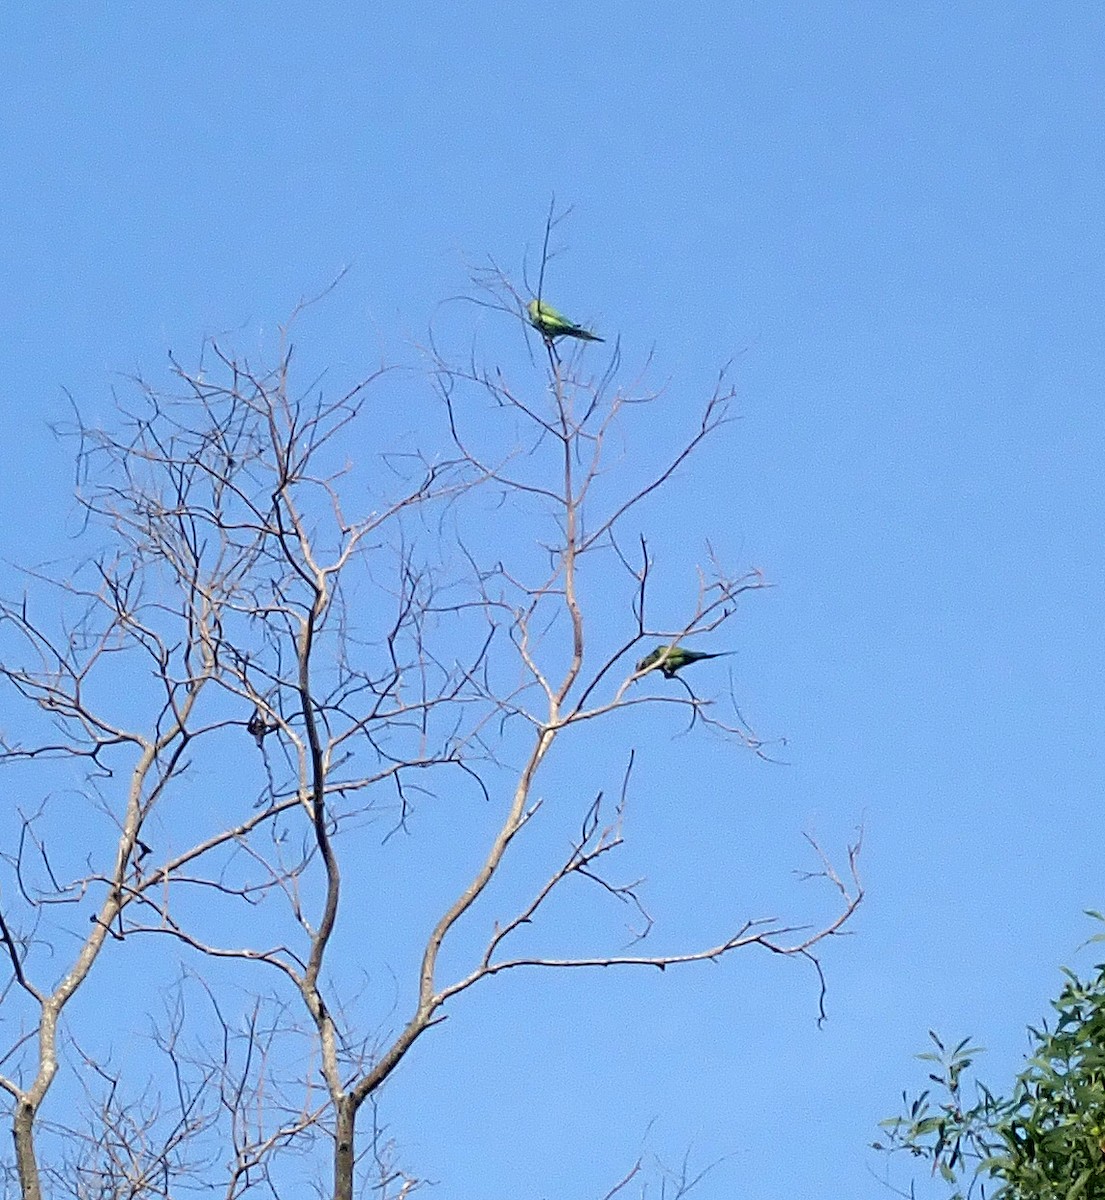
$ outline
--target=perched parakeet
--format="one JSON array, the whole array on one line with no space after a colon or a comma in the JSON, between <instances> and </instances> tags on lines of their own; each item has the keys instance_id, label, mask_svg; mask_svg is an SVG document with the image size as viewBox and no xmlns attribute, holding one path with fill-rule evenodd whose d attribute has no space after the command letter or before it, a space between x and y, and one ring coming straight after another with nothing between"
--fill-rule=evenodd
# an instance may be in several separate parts
<instances>
[{"instance_id":1,"label":"perched parakeet","mask_svg":"<svg viewBox=\"0 0 1105 1200\"><path fill-rule=\"evenodd\" d=\"M690 664L701 660L724 656L733 652L701 652L689 650L677 645L659 646L638 662L636 668L636 672L646 672L653 669L659 669L666 679L674 678L678 671Z\"/></svg>"},{"instance_id":2,"label":"perched parakeet","mask_svg":"<svg viewBox=\"0 0 1105 1200\"><path fill-rule=\"evenodd\" d=\"M262 709L256 708L246 725L246 730L254 739L259 748L263 748L264 739L269 733L274 732L278 727L274 724L270 724L266 721Z\"/></svg>"},{"instance_id":3,"label":"perched parakeet","mask_svg":"<svg viewBox=\"0 0 1105 1200\"><path fill-rule=\"evenodd\" d=\"M535 298L529 302L527 307L530 323L542 336L550 341L563 336L573 337L583 340L601 342L605 340L565 318L560 312L548 303Z\"/></svg>"}]
</instances>

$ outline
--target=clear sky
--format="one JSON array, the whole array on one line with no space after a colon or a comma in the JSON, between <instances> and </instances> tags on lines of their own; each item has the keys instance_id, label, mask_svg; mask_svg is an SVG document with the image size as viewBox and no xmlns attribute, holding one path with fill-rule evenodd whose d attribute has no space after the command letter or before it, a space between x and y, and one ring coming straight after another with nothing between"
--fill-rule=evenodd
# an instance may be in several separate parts
<instances>
[{"instance_id":1,"label":"clear sky","mask_svg":"<svg viewBox=\"0 0 1105 1200\"><path fill-rule=\"evenodd\" d=\"M385 355L409 360L443 299L465 291L467 265L492 257L516 273L537 252L550 195L573 208L547 293L569 313L619 337L627 372L652 351L671 406L703 394L723 362L735 359L742 418L653 516L659 548L708 527L728 561L760 567L776 587L752 599L729 634L743 711L761 734L786 737L785 765L714 759L652 722L651 762L665 774L640 804L671 809L668 863L654 864L657 916L692 934L716 927L709 905L737 879L752 916L804 903L788 872L807 866L803 829L839 852L862 820L867 900L850 936L827 950L829 1023L817 1029L814 979L796 965L750 957L680 974L499 980L426 1038L384 1097L392 1132L439 1196L507 1200L595 1200L641 1151L719 1164L699 1197L885 1197L868 1143L922 1071L912 1060L930 1027L991 1046L990 1078L1001 1084L1060 984L1058 964L1085 965L1086 908L1103 908L1105 631L1105 325L1105 10L1088 3L845 2L465 4L239 3L65 4L44 0L0 13L0 406L4 560L40 558L74 530L69 452L48 430L66 416L66 389L89 415L104 415L133 370L162 371L167 350L193 361L204 336L224 331L245 348L264 341L300 298L352 270L299 333L308 359L351 373ZM738 804L755 863L721 807ZM678 868L694 878L707 862L693 913ZM734 844L719 863L712 832L720 820Z\"/></svg>"}]
</instances>

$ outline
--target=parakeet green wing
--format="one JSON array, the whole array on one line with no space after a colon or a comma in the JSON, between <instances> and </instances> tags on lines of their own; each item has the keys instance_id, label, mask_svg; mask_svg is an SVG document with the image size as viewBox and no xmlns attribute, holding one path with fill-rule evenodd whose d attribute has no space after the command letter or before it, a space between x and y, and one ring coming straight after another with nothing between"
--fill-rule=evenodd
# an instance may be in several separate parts
<instances>
[{"instance_id":1,"label":"parakeet green wing","mask_svg":"<svg viewBox=\"0 0 1105 1200\"><path fill-rule=\"evenodd\" d=\"M527 311L531 325L544 337L551 341L563 336L572 337L582 340L603 342L604 339L569 320L554 307L545 301L535 298L527 304Z\"/></svg>"},{"instance_id":2,"label":"parakeet green wing","mask_svg":"<svg viewBox=\"0 0 1105 1200\"><path fill-rule=\"evenodd\" d=\"M657 647L637 663L636 670L641 673L654 669L659 669L666 679L671 679L684 667L698 661L724 656L733 652L702 652L689 650L677 645Z\"/></svg>"}]
</instances>

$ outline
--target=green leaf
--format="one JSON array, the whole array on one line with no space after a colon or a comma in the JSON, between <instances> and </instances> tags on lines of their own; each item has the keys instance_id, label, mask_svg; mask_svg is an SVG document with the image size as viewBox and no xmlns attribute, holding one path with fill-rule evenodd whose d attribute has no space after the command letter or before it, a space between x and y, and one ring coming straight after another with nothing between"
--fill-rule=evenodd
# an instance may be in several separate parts
<instances>
[{"instance_id":1,"label":"green leaf","mask_svg":"<svg viewBox=\"0 0 1105 1200\"><path fill-rule=\"evenodd\" d=\"M1081 1174L1067 1193L1066 1200L1075 1200L1085 1189L1091 1179L1093 1178L1094 1172L1092 1168L1086 1168Z\"/></svg>"}]
</instances>

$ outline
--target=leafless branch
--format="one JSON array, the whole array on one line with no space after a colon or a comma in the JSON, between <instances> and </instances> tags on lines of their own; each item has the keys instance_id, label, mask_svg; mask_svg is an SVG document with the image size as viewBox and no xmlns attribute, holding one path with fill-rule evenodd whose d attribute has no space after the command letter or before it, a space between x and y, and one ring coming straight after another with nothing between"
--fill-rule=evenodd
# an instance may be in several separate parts
<instances>
[{"instance_id":1,"label":"leafless branch","mask_svg":"<svg viewBox=\"0 0 1105 1200\"><path fill-rule=\"evenodd\" d=\"M841 873L810 839L836 907L819 923L725 916L712 944L663 952L528 953L521 931L545 925L552 899L580 887L594 906L628 905L634 950L663 922L645 906L645 880L615 874L632 788L633 751L619 781L586 783L555 806L534 789L553 755L587 762L587 741L647 705L681 714L690 733L708 732L764 756L764 745L744 720L731 676L727 708L695 680L633 664L652 643L697 645L726 628L749 596L767 585L759 570L731 571L704 541L702 568L683 584L675 616L655 622L657 551L634 524L703 445L729 428L736 394L726 369L656 463L613 462L612 448L640 409L663 394L646 382L652 363L625 380L617 335L599 347L541 331L540 380L514 381L473 354L458 362L431 333L425 357L440 430L416 422L414 450L385 445L371 403L395 374L383 365L342 387L320 372L300 385L290 328L314 298L298 305L269 366L208 341L194 370L171 355L169 385L134 377L116 429L94 428L75 415L78 502L90 551L82 562L28 569L25 594L0 602L0 683L22 704L0 738L0 764L44 784L15 814L0 865L12 882L0 907L1 1004L19 1012L0 1062L0 1087L10 1098L21 1192L42 1200L37 1134L57 1135L72 1153L45 1168L51 1183L81 1196L170 1196L201 1182L233 1200L255 1191L280 1195L282 1163L332 1149L333 1200L351 1200L358 1173L386 1200L404 1200L422 1181L402 1165L378 1112L381 1087L456 998L515 968L674 967L715 961L752 945L814 965L824 1017L823 944L843 930L862 899L855 844ZM437 815L462 795L498 815L469 880L442 901L393 1025L374 1030L347 990L350 971L338 947L364 921L348 901L348 879L365 868L364 827L385 817L389 832L373 844L386 865L399 837L435 837ZM202 1005L175 1004L156 1024L160 1085L135 1085L112 1059L66 1041L62 1017L112 949L125 956L139 939L159 962L203 963ZM475 276L476 299L514 335L529 297L546 295L558 212L549 209L535 289L492 264ZM518 847L544 825L562 837L520 902L506 903L501 882ZM84 1078L88 1127L43 1123L42 1103L63 1068ZM472 943L460 934L487 911L500 917ZM358 1116L368 1103L373 1126L358 1152ZM672 1186L680 1198L699 1181L684 1171ZM603 1200L622 1192L641 1168L637 1163Z\"/></svg>"}]
</instances>

